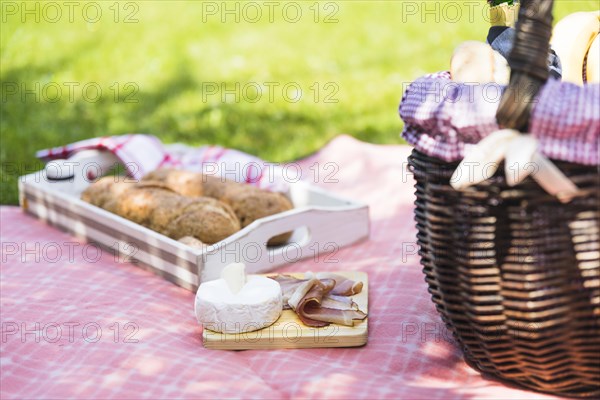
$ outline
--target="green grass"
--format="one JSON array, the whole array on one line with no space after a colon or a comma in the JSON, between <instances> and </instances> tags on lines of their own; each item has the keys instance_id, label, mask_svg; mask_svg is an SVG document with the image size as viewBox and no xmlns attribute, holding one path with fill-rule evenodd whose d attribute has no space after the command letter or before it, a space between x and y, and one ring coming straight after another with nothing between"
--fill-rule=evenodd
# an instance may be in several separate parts
<instances>
[{"instance_id":1,"label":"green grass","mask_svg":"<svg viewBox=\"0 0 600 400\"><path fill-rule=\"evenodd\" d=\"M38 4L39 23L35 14L21 15L22 2L1 1L2 19L0 44L2 93L0 118L1 140L0 153L2 168L0 204L17 203L17 176L42 166L33 157L36 150L95 136L142 132L156 135L166 142L180 141L195 145L214 143L243 150L273 161L296 159L314 151L342 132L373 143L400 143L401 122L396 113L404 85L422 74L447 68L453 48L464 40L485 40L488 24L484 19L485 1L470 16L465 2L458 2L462 16L455 22L456 9L446 8L449 2L357 1L320 2L320 12L315 23L314 1L298 2L303 16L293 24L294 9L288 8L287 21L282 14L283 2L273 10L273 22L269 21L268 8L261 2L262 19L252 23L255 10L249 9L235 22L235 15L226 15L227 23L221 22L221 15L208 15L209 7L200 2L144 1L133 3L108 1L91 3L101 5L102 15L97 23L87 22L82 14L85 3L77 2L72 17L63 2L58 2L62 15L57 23L55 11ZM561 17L573 11L599 9L598 1L564 1L557 1L556 17ZM206 91L217 84L229 89L249 84L247 93L241 93L238 101L231 95L226 99ZM271 100L266 91L257 102L251 87L266 82L278 84ZM303 92L298 102L288 101L280 89L286 84L299 86ZM99 85L103 94L94 102L86 99L81 89L87 84ZM411 15L412 7L422 8L424 3L431 11L438 7L441 13ZM137 22L127 24L123 21L132 11ZM337 21L325 24L324 19L330 12ZM95 18L94 9L89 5L87 19ZM227 7L244 6L242 2L229 2ZM77 85L71 97L67 85ZM38 91L38 95L24 93L22 89ZM57 85L63 92L59 98L55 91ZM90 85L88 97L96 97ZM28 2L27 7L34 9L36 3ZM222 1L210 3L222 8ZM116 21L115 8L121 10Z\"/></svg>"}]
</instances>

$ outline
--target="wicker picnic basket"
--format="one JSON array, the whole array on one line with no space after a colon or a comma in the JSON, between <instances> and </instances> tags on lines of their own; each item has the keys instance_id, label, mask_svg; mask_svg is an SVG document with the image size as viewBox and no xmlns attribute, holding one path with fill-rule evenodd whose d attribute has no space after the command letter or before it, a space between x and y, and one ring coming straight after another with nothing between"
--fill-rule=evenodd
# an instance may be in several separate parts
<instances>
[{"instance_id":1,"label":"wicker picnic basket","mask_svg":"<svg viewBox=\"0 0 600 400\"><path fill-rule=\"evenodd\" d=\"M421 261L433 301L464 352L466 361L482 372L524 387L559 395L600 398L600 175L597 167L553 161L581 190L581 195L565 205L549 194L530 178L514 188L507 185L502 166L492 178L465 191L458 191L449 186L449 179L459 163L448 163L414 150L408 161L416 179L416 219ZM509 62L512 68L511 82L502 99L496 116L500 126L526 131L532 100L547 79L547 55L552 23L552 1L523 1L517 28L517 36ZM525 87L534 90L518 90Z\"/></svg>"}]
</instances>

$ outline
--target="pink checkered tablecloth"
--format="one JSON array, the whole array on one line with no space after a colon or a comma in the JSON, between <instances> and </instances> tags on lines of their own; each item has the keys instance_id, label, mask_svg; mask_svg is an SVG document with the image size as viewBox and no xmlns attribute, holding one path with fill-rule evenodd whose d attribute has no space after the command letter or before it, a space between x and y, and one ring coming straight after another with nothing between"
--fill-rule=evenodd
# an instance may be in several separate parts
<instances>
[{"instance_id":1,"label":"pink checkered tablecloth","mask_svg":"<svg viewBox=\"0 0 600 400\"><path fill-rule=\"evenodd\" d=\"M411 149L407 146L380 146L363 143L341 135L316 154L299 162L306 175L314 179L314 171L320 169L319 184L332 191L367 202L371 208L372 231L370 240L338 251L333 264L311 258L286 267L281 271L358 270L368 272L370 281L369 316L369 343L363 348L242 351L206 350L201 345L201 330L193 314L194 294L165 281L132 265L117 260L108 252L98 254L97 250L23 213L17 207L2 207L0 216L2 249L1 278L1 398L283 398L536 399L553 397L520 390L483 377L466 365L430 301L417 256L412 211L413 196L412 179L406 171L406 159ZM338 182L323 182L332 169L324 163L335 163L339 168L334 177Z\"/></svg>"}]
</instances>

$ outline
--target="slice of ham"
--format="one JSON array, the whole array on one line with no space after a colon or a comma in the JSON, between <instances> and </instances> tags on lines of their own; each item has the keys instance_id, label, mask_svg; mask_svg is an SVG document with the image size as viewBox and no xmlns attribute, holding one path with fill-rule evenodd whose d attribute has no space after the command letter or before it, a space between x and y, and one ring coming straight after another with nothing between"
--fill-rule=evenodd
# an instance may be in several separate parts
<instances>
[{"instance_id":1,"label":"slice of ham","mask_svg":"<svg viewBox=\"0 0 600 400\"><path fill-rule=\"evenodd\" d=\"M270 278L276 280L280 284L282 291L283 305L283 309L289 309L293 308L289 305L289 300L300 287L302 285L310 279L300 279L287 275L278 274L280 275L271 276ZM307 292L305 290L304 294Z\"/></svg>"},{"instance_id":2,"label":"slice of ham","mask_svg":"<svg viewBox=\"0 0 600 400\"><path fill-rule=\"evenodd\" d=\"M290 304L302 322L306 325L314 327L321 327L329 325L332 321L328 321L323 318L321 304L322 299L332 290L335 284L334 280L323 281L313 278L300 287L310 285L310 289L303 295L297 305ZM310 317L306 311L311 310L311 315ZM294 296L290 299L293 300Z\"/></svg>"},{"instance_id":3,"label":"slice of ham","mask_svg":"<svg viewBox=\"0 0 600 400\"><path fill-rule=\"evenodd\" d=\"M288 305L295 311L302 308L301 307L309 296L314 299L317 299L320 304L322 298L332 291L336 283L335 280L327 279L320 280L315 278L307 280L299 285L288 301Z\"/></svg>"},{"instance_id":4,"label":"slice of ham","mask_svg":"<svg viewBox=\"0 0 600 400\"><path fill-rule=\"evenodd\" d=\"M359 281L354 281L352 280L337 274L327 273L316 273L316 279L334 279L336 282L335 288L333 289L332 294L336 295L347 296L351 296L359 293L362 291L363 283Z\"/></svg>"},{"instance_id":5,"label":"slice of ham","mask_svg":"<svg viewBox=\"0 0 600 400\"><path fill-rule=\"evenodd\" d=\"M284 309L293 309L304 324L314 327L322 327L334 323L353 327L355 320L363 320L367 315L358 309L357 305L349 296L360 293L363 286L362 282L356 282L342 276L334 274L312 274L308 273L305 280L286 275L278 275L270 277L279 282L282 289Z\"/></svg>"},{"instance_id":6,"label":"slice of ham","mask_svg":"<svg viewBox=\"0 0 600 400\"><path fill-rule=\"evenodd\" d=\"M342 310L353 309L358 309L358 305L353 301L351 297L345 296L334 295L330 293L321 300L321 306L326 308Z\"/></svg>"},{"instance_id":7,"label":"slice of ham","mask_svg":"<svg viewBox=\"0 0 600 400\"><path fill-rule=\"evenodd\" d=\"M361 311L352 309L348 310L344 310L321 307L315 307L312 304L305 308L303 314L307 319L329 323L335 323L340 325L353 326L355 320L364 320L367 315Z\"/></svg>"}]
</instances>

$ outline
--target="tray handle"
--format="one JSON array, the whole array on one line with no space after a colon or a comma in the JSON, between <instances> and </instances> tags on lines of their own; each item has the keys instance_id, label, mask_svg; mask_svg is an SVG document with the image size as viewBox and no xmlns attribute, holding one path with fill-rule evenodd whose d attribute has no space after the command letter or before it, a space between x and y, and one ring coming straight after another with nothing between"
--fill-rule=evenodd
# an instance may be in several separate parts
<instances>
[{"instance_id":1,"label":"tray handle","mask_svg":"<svg viewBox=\"0 0 600 400\"><path fill-rule=\"evenodd\" d=\"M49 161L44 168L44 174L47 181L51 183L57 182L68 182L70 191L79 193L89 186L96 178L103 175L111 168L117 165L120 161L112 152L97 150L89 149L91 150L82 150L75 153L67 159L60 159Z\"/></svg>"},{"instance_id":2,"label":"tray handle","mask_svg":"<svg viewBox=\"0 0 600 400\"><path fill-rule=\"evenodd\" d=\"M75 153L67 159L60 159L49 161L45 167L46 176L52 180L63 180L73 178L78 176L82 176L91 181L107 171L117 163L119 163L119 159L112 153L107 151L93 150L83 150Z\"/></svg>"},{"instance_id":3,"label":"tray handle","mask_svg":"<svg viewBox=\"0 0 600 400\"><path fill-rule=\"evenodd\" d=\"M369 236L369 223L368 208L364 206L330 209L311 207L298 208L279 214L257 220L239 232L222 242L211 247L201 255L201 281L219 279L222 268L232 262L244 262L248 273L259 273L269 271L280 266L311 257L319 270L341 269L336 253L341 247L354 243ZM293 236L287 244L275 247L266 246L267 241L274 236L294 230Z\"/></svg>"}]
</instances>

